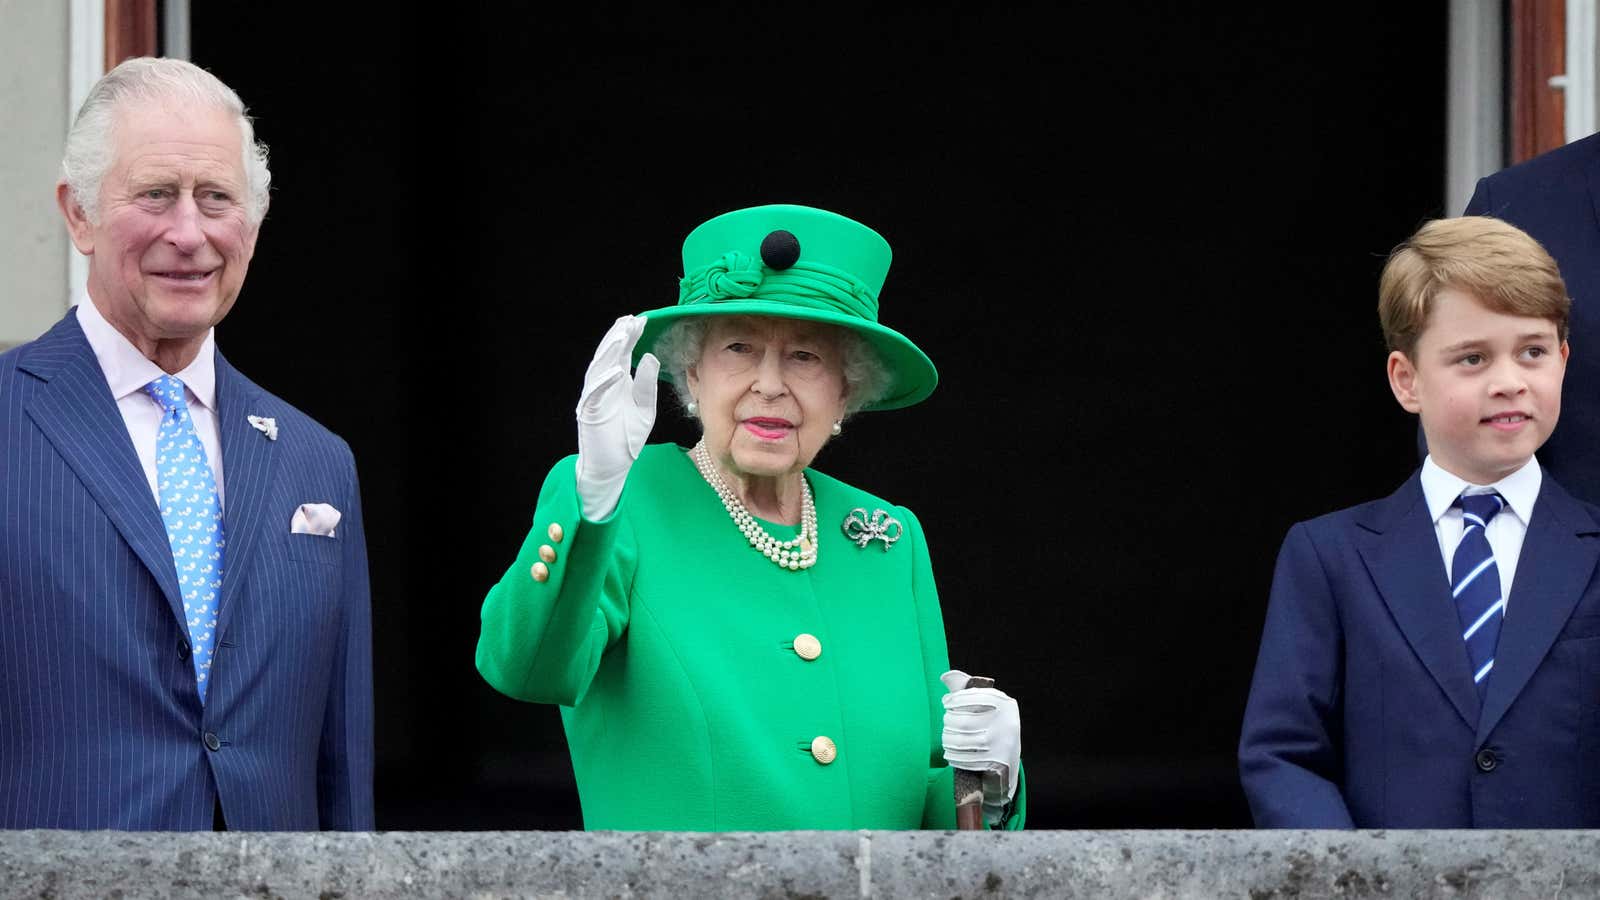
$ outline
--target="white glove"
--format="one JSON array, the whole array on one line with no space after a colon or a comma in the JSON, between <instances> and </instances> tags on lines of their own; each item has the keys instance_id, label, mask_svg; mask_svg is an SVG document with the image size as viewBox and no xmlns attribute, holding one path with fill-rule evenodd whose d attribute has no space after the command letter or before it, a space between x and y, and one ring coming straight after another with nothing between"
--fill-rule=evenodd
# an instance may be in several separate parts
<instances>
[{"instance_id":1,"label":"white glove","mask_svg":"<svg viewBox=\"0 0 1600 900\"><path fill-rule=\"evenodd\" d=\"M945 758L954 768L982 772L984 819L991 825L999 823L1005 806L1015 796L1020 758L1020 716L1017 702L997 688L965 688L970 678L964 671L952 670L941 675L941 680L950 692L943 697L944 713L942 740Z\"/></svg>"},{"instance_id":2,"label":"white glove","mask_svg":"<svg viewBox=\"0 0 1600 900\"><path fill-rule=\"evenodd\" d=\"M659 362L655 356L646 352L640 360L636 374L630 378L631 356L646 322L644 317L624 316L617 319L601 341L588 368L576 413L578 428L577 488L586 520L599 521L609 517L616 508L630 468L643 447L655 420Z\"/></svg>"}]
</instances>

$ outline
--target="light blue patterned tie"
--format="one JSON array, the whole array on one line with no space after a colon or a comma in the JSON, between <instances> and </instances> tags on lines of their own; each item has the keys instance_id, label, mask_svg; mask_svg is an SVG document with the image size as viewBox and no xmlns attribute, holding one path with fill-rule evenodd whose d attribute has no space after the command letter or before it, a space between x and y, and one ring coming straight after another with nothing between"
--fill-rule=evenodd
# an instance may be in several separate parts
<instances>
[{"instance_id":1,"label":"light blue patterned tie","mask_svg":"<svg viewBox=\"0 0 1600 900\"><path fill-rule=\"evenodd\" d=\"M156 446L156 470L160 505L178 575L200 699L205 702L214 648L223 573L225 541L221 506L212 470L191 419L182 381L165 374L143 388L164 409Z\"/></svg>"},{"instance_id":2,"label":"light blue patterned tie","mask_svg":"<svg viewBox=\"0 0 1600 900\"><path fill-rule=\"evenodd\" d=\"M1485 533L1487 525L1504 507L1504 500L1496 493L1461 495L1455 503L1463 510L1464 533L1452 561L1452 590L1459 622L1480 700L1486 692L1488 676L1492 670L1505 604L1498 568Z\"/></svg>"}]
</instances>

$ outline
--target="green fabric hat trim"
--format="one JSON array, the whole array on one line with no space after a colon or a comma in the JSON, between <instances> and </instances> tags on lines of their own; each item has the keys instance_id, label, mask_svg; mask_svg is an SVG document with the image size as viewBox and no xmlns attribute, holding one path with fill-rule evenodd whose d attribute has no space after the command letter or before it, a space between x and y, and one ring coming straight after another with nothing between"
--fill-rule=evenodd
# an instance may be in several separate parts
<instances>
[{"instance_id":1,"label":"green fabric hat trim","mask_svg":"<svg viewBox=\"0 0 1600 900\"><path fill-rule=\"evenodd\" d=\"M879 323L879 295L892 258L888 242L871 228L835 213L798 205L768 205L730 212L711 219L690 232L683 245L684 272L677 305L641 313L648 320L634 353L635 363L672 323L687 316L718 315L776 316L838 325L860 334L879 355L892 376L885 396L865 409L898 409L920 402L933 392L939 377L930 359L910 339ZM671 381L671 374L663 369L660 378Z\"/></svg>"}]
</instances>

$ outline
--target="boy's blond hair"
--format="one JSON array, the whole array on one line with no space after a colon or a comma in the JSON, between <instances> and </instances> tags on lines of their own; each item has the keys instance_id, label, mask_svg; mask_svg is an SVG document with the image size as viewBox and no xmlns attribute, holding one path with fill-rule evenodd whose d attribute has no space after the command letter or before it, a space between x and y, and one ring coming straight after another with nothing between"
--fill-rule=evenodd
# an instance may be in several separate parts
<instances>
[{"instance_id":1,"label":"boy's blond hair","mask_svg":"<svg viewBox=\"0 0 1600 900\"><path fill-rule=\"evenodd\" d=\"M1494 312L1549 320L1556 325L1560 341L1567 338L1571 302L1555 261L1534 238L1512 225L1490 217L1470 216L1430 221L1392 252L1380 276L1378 313L1388 347L1412 357L1438 292L1449 287L1470 294Z\"/></svg>"}]
</instances>

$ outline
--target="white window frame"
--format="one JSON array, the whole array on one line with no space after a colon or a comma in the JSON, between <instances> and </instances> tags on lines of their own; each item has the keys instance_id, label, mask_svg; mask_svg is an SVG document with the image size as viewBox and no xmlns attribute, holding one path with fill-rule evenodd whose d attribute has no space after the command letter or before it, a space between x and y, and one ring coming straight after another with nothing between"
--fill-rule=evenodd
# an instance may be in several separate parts
<instances>
[{"instance_id":1,"label":"white window frame","mask_svg":"<svg viewBox=\"0 0 1600 900\"><path fill-rule=\"evenodd\" d=\"M1460 215L1474 192L1477 180L1502 168L1505 160L1504 23L1500 0L1451 0L1449 12L1447 66L1447 124L1445 216Z\"/></svg>"},{"instance_id":2,"label":"white window frame","mask_svg":"<svg viewBox=\"0 0 1600 900\"><path fill-rule=\"evenodd\" d=\"M1597 0L1566 0L1566 73L1551 80L1553 86L1559 86L1564 92L1564 128L1566 141L1571 142L1595 133L1600 127L1597 117L1597 55L1597 42L1600 38L1597 28Z\"/></svg>"}]
</instances>

